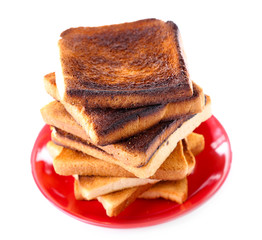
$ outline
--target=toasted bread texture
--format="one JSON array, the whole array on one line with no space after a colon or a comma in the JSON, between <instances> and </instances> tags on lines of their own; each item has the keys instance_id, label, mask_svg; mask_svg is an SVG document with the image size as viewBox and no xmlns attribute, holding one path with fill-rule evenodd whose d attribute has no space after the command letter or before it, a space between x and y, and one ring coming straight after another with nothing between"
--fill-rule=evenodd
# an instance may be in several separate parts
<instances>
[{"instance_id":1,"label":"toasted bread texture","mask_svg":"<svg viewBox=\"0 0 262 240\"><path fill-rule=\"evenodd\" d=\"M187 141L188 147L191 151L194 156L196 156L201 153L204 149L205 145L205 141L204 136L199 134L193 133L194 134L189 134L187 137Z\"/></svg>"},{"instance_id":2,"label":"toasted bread texture","mask_svg":"<svg viewBox=\"0 0 262 240\"><path fill-rule=\"evenodd\" d=\"M104 145L116 142L136 134L153 126L161 121L169 121L184 115L192 115L202 111L205 103L205 98L202 89L197 84L193 83L193 96L178 99L174 102L163 105L158 105L143 107L132 109L114 109L108 108L104 109L98 108L93 109L85 106L74 105L64 102L64 105L67 110L82 127L85 131L89 138L89 141L95 144ZM55 73L45 75L44 80L46 90L52 97L58 101L61 101L57 89L55 77ZM56 105L55 103L51 103L44 108L49 108L49 115L55 114ZM43 115L44 119L49 117Z\"/></svg>"},{"instance_id":3,"label":"toasted bread texture","mask_svg":"<svg viewBox=\"0 0 262 240\"><path fill-rule=\"evenodd\" d=\"M149 184L139 186L130 188L128 188L97 197L98 201L101 202L106 211L106 214L111 217L119 215L122 211L138 198L150 199L163 198L169 200L174 201L181 204L187 199L188 191L188 187L187 178L176 181L161 181L153 185ZM77 178L74 183L74 193L77 200L89 200L85 195L85 187Z\"/></svg>"},{"instance_id":4,"label":"toasted bread texture","mask_svg":"<svg viewBox=\"0 0 262 240\"><path fill-rule=\"evenodd\" d=\"M189 147L187 138L183 139L181 141L183 148L183 152L184 156L187 161L188 165L188 175L192 173L195 167L196 162L194 154L192 153Z\"/></svg>"},{"instance_id":5,"label":"toasted bread texture","mask_svg":"<svg viewBox=\"0 0 262 240\"><path fill-rule=\"evenodd\" d=\"M113 108L130 108L171 102L181 97L192 96L192 83L190 80L183 55L183 50L180 43L181 39L178 28L172 21L165 22L155 19L147 19L134 22L98 27L86 27L72 28L63 32L58 43L60 54L61 73L63 84L64 94L59 93L64 101L73 104L87 104L88 107L95 108L104 108L108 107Z\"/></svg>"},{"instance_id":6,"label":"toasted bread texture","mask_svg":"<svg viewBox=\"0 0 262 240\"><path fill-rule=\"evenodd\" d=\"M106 148L99 146L95 146L82 139L77 137L71 132L70 134L55 128L52 134L52 140L56 143L60 145L78 150L90 155L111 163L117 164L138 177L147 178L153 175L174 149L179 141L191 133L199 124L207 119L211 116L210 103L209 97L207 97L206 105L202 112L193 116L184 122L169 135L165 138L161 138L160 136L166 136L161 134L167 130L165 129L161 129L160 134L155 136L151 135L146 131L141 137L141 143L144 140L142 148L148 146L152 143L155 149L152 155L146 160L144 165L139 164L135 167L132 163L132 155L130 154L131 158L123 162L121 155L128 155L125 153L131 153L138 154L141 152L140 156L143 160L143 157L148 156L146 152L141 151L141 146L138 146L138 149L131 149L136 147L136 141L131 139L129 147L128 144L130 142L125 143L121 142L114 146L106 146ZM160 139L156 140L159 144L157 145L154 139L159 137ZM133 159L139 159L135 154ZM146 143L149 138L151 140ZM136 140L139 142L137 137Z\"/></svg>"},{"instance_id":7,"label":"toasted bread texture","mask_svg":"<svg viewBox=\"0 0 262 240\"><path fill-rule=\"evenodd\" d=\"M174 123L170 122L166 124L160 124L154 127L128 139L117 143L104 146L97 145L98 148L110 154L114 158L119 160L124 164L138 168L146 165L151 157L159 148L165 141L184 121L184 119L180 119ZM86 144L92 147L92 144L59 129L55 128L53 131L52 138L54 135L58 136L73 140L77 145L77 142ZM178 141L174 142L167 141L169 142L164 145L174 145L174 149Z\"/></svg>"},{"instance_id":8,"label":"toasted bread texture","mask_svg":"<svg viewBox=\"0 0 262 240\"><path fill-rule=\"evenodd\" d=\"M135 187L147 184L155 184L161 180L151 179L132 178L124 177L113 177L107 176L103 177L97 176L77 176L76 179L78 182L77 186L79 191L81 192L82 197L86 200L90 200L94 199L99 196L105 195L105 194L121 190L132 187ZM185 176L181 181L164 181L169 183L174 187L179 185L183 186L187 184ZM190 173L193 172L190 170L194 167L194 163L191 162L191 158L187 158L188 157L187 152L191 151L186 148L186 156L187 154L186 160L188 162ZM176 159L171 162L173 163L177 162L175 160L179 161L179 159ZM184 141L183 146L187 144ZM171 187L166 188L170 190ZM171 195L172 197L172 192L170 191ZM182 145L182 140L180 144ZM183 196L180 194L181 198ZM103 162L102 160L99 161ZM163 185L166 186L166 184ZM159 188L162 189L162 187ZM177 189L174 190L177 191Z\"/></svg>"},{"instance_id":9,"label":"toasted bread texture","mask_svg":"<svg viewBox=\"0 0 262 240\"><path fill-rule=\"evenodd\" d=\"M79 187L83 197L87 200L91 200L103 195L114 192L122 190L127 188L136 187L148 184L153 184L159 181L160 180L146 179L135 178L115 177L109 177L89 176L79 176L78 180L79 182Z\"/></svg>"},{"instance_id":10,"label":"toasted bread texture","mask_svg":"<svg viewBox=\"0 0 262 240\"><path fill-rule=\"evenodd\" d=\"M55 170L58 174L67 176L70 175L82 175L95 176L122 177L131 178L136 176L123 168L115 164L95 158L91 156L78 151L72 150L67 148L63 148L61 152L55 155L58 151L56 150L62 147L50 141L47 147L50 154L54 157L53 161L53 165ZM174 150L170 155L151 178L151 179L168 180L175 180L183 178L190 173L191 169L194 168L194 163L191 158L187 159L188 155L188 149L184 150L182 142L180 141Z\"/></svg>"},{"instance_id":11,"label":"toasted bread texture","mask_svg":"<svg viewBox=\"0 0 262 240\"><path fill-rule=\"evenodd\" d=\"M60 155L60 152L61 154L64 150L64 147L57 145L51 141L49 141L46 146L49 153L53 159ZM69 174L72 175L74 174Z\"/></svg>"},{"instance_id":12,"label":"toasted bread texture","mask_svg":"<svg viewBox=\"0 0 262 240\"><path fill-rule=\"evenodd\" d=\"M171 145L173 148L169 153L173 150L177 142L194 130L201 122L205 120L211 115L210 106L210 100L207 96L207 101L203 111L193 116L182 117L172 121L160 123L153 127L145 131L127 139L117 143L104 146L95 146L109 153L115 158L119 160L125 164L136 167L140 167L144 166L155 153L159 146L163 144L167 138L169 138L172 133L176 133L178 129L183 135L181 139L173 139L176 141L166 141L165 145ZM49 124L61 129L64 131L82 139L81 141L86 140L81 137L86 136L86 135L84 130L77 123L73 123L74 120L63 108L61 104L59 109L58 107L55 114L49 114L47 110L43 115L47 116L46 120ZM182 128L185 124L190 126ZM89 147L91 145L88 141ZM60 103L55 103L58 105ZM42 109L42 113L44 112ZM91 153L88 155L92 155Z\"/></svg>"},{"instance_id":13,"label":"toasted bread texture","mask_svg":"<svg viewBox=\"0 0 262 240\"><path fill-rule=\"evenodd\" d=\"M136 200L136 198L144 192L148 190L152 185L150 184L149 184L137 187L129 188L119 191L111 193L108 194L103 196L100 196L96 199L102 204L106 211L106 214L111 217L119 215L123 210Z\"/></svg>"},{"instance_id":14,"label":"toasted bread texture","mask_svg":"<svg viewBox=\"0 0 262 240\"><path fill-rule=\"evenodd\" d=\"M174 201L180 204L181 204L187 199L188 193L188 187L187 178L185 178L180 180L174 181L162 181L157 183L150 188L139 196L139 198L150 199L163 198L169 200Z\"/></svg>"}]
</instances>

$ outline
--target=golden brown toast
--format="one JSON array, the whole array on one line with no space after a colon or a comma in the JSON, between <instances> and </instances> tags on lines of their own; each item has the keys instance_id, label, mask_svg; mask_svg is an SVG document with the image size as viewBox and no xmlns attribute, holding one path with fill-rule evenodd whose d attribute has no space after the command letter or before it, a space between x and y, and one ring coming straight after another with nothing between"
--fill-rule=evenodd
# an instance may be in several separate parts
<instances>
[{"instance_id":1,"label":"golden brown toast","mask_svg":"<svg viewBox=\"0 0 262 240\"><path fill-rule=\"evenodd\" d=\"M139 196L138 198L150 199L163 198L169 200L174 201L180 204L181 204L187 199L188 191L188 187L187 178L185 178L180 180L174 181L161 181L155 184L146 191Z\"/></svg>"},{"instance_id":2,"label":"golden brown toast","mask_svg":"<svg viewBox=\"0 0 262 240\"><path fill-rule=\"evenodd\" d=\"M188 147L191 151L194 156L196 156L204 150L205 144L205 140L203 135L197 134L189 134L187 137L187 141Z\"/></svg>"},{"instance_id":3,"label":"golden brown toast","mask_svg":"<svg viewBox=\"0 0 262 240\"><path fill-rule=\"evenodd\" d=\"M169 200L174 201L180 204L186 200L188 192L187 180L186 177L180 180L174 181L161 181L153 185L149 189L149 185L142 185L147 183L145 182L140 182L141 186L131 188L127 188L130 178L94 177L95 176L87 177L79 176L75 181L74 190L75 196L77 200L89 200L97 197L98 199L103 205L106 210L107 215L111 217L116 216L134 201L137 197L142 198L148 199L163 198ZM186 151L185 153L186 159L188 162L189 168L192 172L193 165L195 161L191 162L191 156L187 155L190 151L185 140L184 142L180 141L181 145L185 146ZM112 187L111 184L118 184L119 187ZM103 191L109 193L106 195L102 195ZM149 179L141 179L146 181ZM119 191L115 192L118 188Z\"/></svg>"},{"instance_id":4,"label":"golden brown toast","mask_svg":"<svg viewBox=\"0 0 262 240\"><path fill-rule=\"evenodd\" d=\"M124 177L111 177L110 175L102 177L100 176L79 176L77 175L76 179L78 182L78 187L81 192L84 199L89 200L93 199L99 196L109 193L121 190L132 187L148 184L148 183L152 184L156 183L161 180L151 179L132 178ZM186 180L185 175L181 180L181 184L179 180L175 181L163 181L168 182L172 185L177 185L178 184L182 186L187 185ZM185 155L189 166L190 172L186 175L188 175L193 171L190 169L194 168L195 162L191 162L191 157L188 158L187 152L191 152L188 149ZM176 160L179 161L179 159ZM171 166L172 168L172 163ZM161 179L164 180L166 179Z\"/></svg>"},{"instance_id":5,"label":"golden brown toast","mask_svg":"<svg viewBox=\"0 0 262 240\"><path fill-rule=\"evenodd\" d=\"M65 148L61 146L57 145L51 141L47 142L47 145L46 145L48 152L53 159L54 159L58 156L64 151L65 151ZM74 174L69 174L72 175Z\"/></svg>"},{"instance_id":6,"label":"golden brown toast","mask_svg":"<svg viewBox=\"0 0 262 240\"><path fill-rule=\"evenodd\" d=\"M57 71L62 86L59 90L62 100L72 104L85 104L89 107L94 108L132 108L142 106L168 103L182 97L187 97L193 95L192 86L183 56L183 50L181 44L181 38L177 26L171 21L165 22L155 19L146 19L134 22L98 27L86 27L72 28L65 31L61 34L61 38L58 43L60 54L61 70Z\"/></svg>"},{"instance_id":7,"label":"golden brown toast","mask_svg":"<svg viewBox=\"0 0 262 240\"><path fill-rule=\"evenodd\" d=\"M57 148L61 147L51 142L49 142L47 147L50 154L54 157L53 161L53 165L55 170L58 174L67 176L70 175L80 175L99 176L122 177L131 178L136 176L123 168L117 165L91 156L78 151L70 150L72 149L65 148L58 154L55 157L53 152L57 152ZM182 142L179 142L175 149L160 167L153 176L149 177L152 179L169 180L175 180L180 179L184 177L189 174L189 170L193 167L190 161L190 165L189 165L184 155L183 147Z\"/></svg>"},{"instance_id":8,"label":"golden brown toast","mask_svg":"<svg viewBox=\"0 0 262 240\"><path fill-rule=\"evenodd\" d=\"M183 151L186 161L187 159L188 167L188 175L192 173L195 167L195 162L196 162L194 154L192 152L189 147L188 141L187 139L189 138L184 138L186 139L182 139L181 142L183 147ZM189 135L191 135L190 133Z\"/></svg>"},{"instance_id":9,"label":"golden brown toast","mask_svg":"<svg viewBox=\"0 0 262 240\"><path fill-rule=\"evenodd\" d=\"M47 145L48 151L53 158L53 165L55 170L58 174L67 176L70 175L106 176L115 177L127 177L125 178L135 177L135 175L129 172L123 168L115 164L105 161L99 159L83 153L81 152L61 147L50 141ZM194 156L189 153L195 149L189 149L179 142L175 149L159 168L154 175L150 177L151 179L170 180L174 180L181 179L187 175L190 174L195 164ZM198 150L203 143L200 139L203 136L199 136L191 139L198 142L193 144L188 141L190 145L194 146ZM187 138L192 135L200 135L195 133L191 133Z\"/></svg>"},{"instance_id":10,"label":"golden brown toast","mask_svg":"<svg viewBox=\"0 0 262 240\"><path fill-rule=\"evenodd\" d=\"M69 125L70 119L70 115L67 113L64 115L57 114L57 117L64 117L59 120L64 123L63 127L64 127L63 131L59 129L54 129L52 136L52 140L56 143L60 145L78 150L90 155L118 165L139 177L146 178L152 176L174 149L176 146L177 142L184 138L194 130L199 124L207 119L211 116L210 103L209 97L207 97L206 105L202 112L195 115L183 122L182 119L173 122L161 123L150 129L144 132L119 143L103 146L94 145L78 137L82 131L83 135L85 133L80 126L78 130L73 132L72 130L77 130Z\"/></svg>"},{"instance_id":11,"label":"golden brown toast","mask_svg":"<svg viewBox=\"0 0 262 240\"><path fill-rule=\"evenodd\" d=\"M116 216L132 203L136 200L136 198L144 192L148 190L152 185L151 184L147 184L142 186L130 188L115 192L107 194L108 195L100 196L96 199L102 204L106 211L106 214L111 217Z\"/></svg>"},{"instance_id":12,"label":"golden brown toast","mask_svg":"<svg viewBox=\"0 0 262 240\"><path fill-rule=\"evenodd\" d=\"M114 153L124 154L129 149L127 148L117 149L117 147L115 152L111 150L111 152L98 148L102 146L95 146L71 134L66 133L58 129L54 129L52 133L52 140L56 143L60 145L78 150L83 152L87 154L104 160L108 162L116 164L124 168L128 171L139 177L146 178L152 176L173 150L180 138L183 138L191 132L193 126L197 126L196 122L200 123L203 119L207 117L209 113L204 113L203 116L196 115L186 122L165 140L163 145L157 147L153 155L149 159L147 164L141 167L134 167L126 161L125 162L118 158L116 158ZM144 156L142 152L141 157ZM130 162L133 160L130 158Z\"/></svg>"},{"instance_id":13,"label":"golden brown toast","mask_svg":"<svg viewBox=\"0 0 262 240\"><path fill-rule=\"evenodd\" d=\"M178 141L184 138L190 133L203 121L210 117L211 113L210 108L210 100L207 96L206 104L203 111L193 116L188 116L179 118L173 121L160 123L153 127L139 134L117 143L104 146L95 145L96 147L110 154L115 158L119 160L123 163L130 166L139 167L146 165L150 158L154 156L159 150L161 145L161 149L169 149L168 155L166 157L171 153ZM78 124L74 123L74 119L62 108L57 108L56 114L50 116L47 111L45 115L54 118L47 122L58 128L64 129L62 131L56 128L56 135L64 136L68 139L73 138L79 142L84 143L88 146L93 146L90 143L85 141L88 137L83 129ZM86 153L93 156L91 152L84 152ZM81 139L76 139L76 137L80 137ZM84 135L85 139L82 139Z\"/></svg>"},{"instance_id":14,"label":"golden brown toast","mask_svg":"<svg viewBox=\"0 0 262 240\"><path fill-rule=\"evenodd\" d=\"M80 190L80 188L78 179L75 179L74 182L74 193L76 200L85 200Z\"/></svg>"},{"instance_id":15,"label":"golden brown toast","mask_svg":"<svg viewBox=\"0 0 262 240\"><path fill-rule=\"evenodd\" d=\"M187 199L188 189L187 178L176 181L161 181L153 185L149 184L131 188L124 189L122 190L97 197L98 201L101 202L106 211L107 215L111 217L116 216L132 203L137 198L151 199L162 198L169 200L174 201L181 204ZM85 188L77 178L74 183L74 192L76 200L88 200L84 193Z\"/></svg>"},{"instance_id":16,"label":"golden brown toast","mask_svg":"<svg viewBox=\"0 0 262 240\"><path fill-rule=\"evenodd\" d=\"M154 184L161 180L151 179L132 178L124 177L110 177L109 175L104 177L98 176L79 176L76 178L78 182L78 187L82 194L83 198L87 200L91 200L99 196L105 195L105 194L121 190L132 187L135 187L148 184ZM191 162L191 155L189 159L187 154L191 152L186 146L185 157L186 162L188 162L190 173L189 171L187 175L191 173L196 161ZM175 181L167 181L173 186L181 185L182 186L187 185L185 175L181 184L179 180L176 184ZM179 161L179 158L174 160L170 162L169 167L173 167L175 163L176 165L176 160ZM187 145L186 142L183 143L183 145L181 141L180 142L181 147ZM183 154L180 158L184 158ZM170 186L166 188L170 190Z\"/></svg>"},{"instance_id":17,"label":"golden brown toast","mask_svg":"<svg viewBox=\"0 0 262 240\"><path fill-rule=\"evenodd\" d=\"M136 134L153 126L161 121L169 121L184 115L192 115L202 111L205 104L205 98L202 89L197 84L193 83L193 96L178 99L174 102L163 105L158 105L135 108L136 109L109 109L111 108L103 109L99 108L93 109L84 106L72 105L64 102L64 105L67 110L82 127L88 135L90 142L100 145L104 145L116 142ZM52 97L58 101L60 101L59 95L57 89L55 77L55 73L45 75L44 82L46 90ZM50 116L45 116L45 108L49 108L49 115L56 114L55 108L57 104L54 102L47 105L42 111L43 117L47 123Z\"/></svg>"},{"instance_id":18,"label":"golden brown toast","mask_svg":"<svg viewBox=\"0 0 262 240\"><path fill-rule=\"evenodd\" d=\"M103 195L114 192L129 188L136 187L148 184L153 184L159 181L159 180L147 179L135 178L115 177L111 177L89 176L79 176L78 179L78 183L79 189L84 199L89 200L91 200Z\"/></svg>"},{"instance_id":19,"label":"golden brown toast","mask_svg":"<svg viewBox=\"0 0 262 240\"><path fill-rule=\"evenodd\" d=\"M182 119L172 124L171 122L164 124L160 124L135 136L117 143L104 146L94 145L105 152L110 154L113 158L117 159L124 164L138 168L146 165L150 158L159 148L172 133L182 124L184 119ZM92 144L76 136L55 127L52 132L52 137L53 141L57 143L62 142L57 139L71 140L75 142L75 145L80 143L86 144L87 148L95 149ZM173 150L180 139L178 141L165 143L166 146L174 146ZM88 154L92 156L92 153Z\"/></svg>"}]
</instances>

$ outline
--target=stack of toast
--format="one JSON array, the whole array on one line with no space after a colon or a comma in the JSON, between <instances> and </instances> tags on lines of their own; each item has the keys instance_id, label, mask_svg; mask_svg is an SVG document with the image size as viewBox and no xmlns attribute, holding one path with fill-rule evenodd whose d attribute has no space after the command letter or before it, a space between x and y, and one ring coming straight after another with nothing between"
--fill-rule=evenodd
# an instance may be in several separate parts
<instances>
[{"instance_id":1,"label":"stack of toast","mask_svg":"<svg viewBox=\"0 0 262 240\"><path fill-rule=\"evenodd\" d=\"M202 88L195 83L191 81L187 69L179 31L176 25L172 21L165 22L155 19L147 19L134 22L98 27L82 27L68 29L62 33L58 43L60 63L55 73L47 74L44 78L45 90L55 99L40 110L45 122L52 127L51 140L47 145L48 150L53 158L53 165L56 173L67 176L72 175L75 179L74 189L76 200L92 200L97 199L104 207L108 216L116 216L121 212L137 198L153 199L161 197L181 204L187 199L187 177L194 169L196 162L194 157L204 149L204 137L192 131L211 116L210 97L204 94Z\"/></svg>"}]
</instances>

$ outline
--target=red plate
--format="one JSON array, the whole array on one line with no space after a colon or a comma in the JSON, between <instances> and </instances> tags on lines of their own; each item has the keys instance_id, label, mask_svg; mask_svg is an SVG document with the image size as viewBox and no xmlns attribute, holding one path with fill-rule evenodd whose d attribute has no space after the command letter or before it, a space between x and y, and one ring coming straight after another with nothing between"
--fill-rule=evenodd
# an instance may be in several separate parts
<instances>
[{"instance_id":1,"label":"red plate","mask_svg":"<svg viewBox=\"0 0 262 240\"><path fill-rule=\"evenodd\" d=\"M75 200L73 190L73 177L60 176L55 173L49 156L46 148L46 144L50 139L50 130L48 125L44 126L36 140L31 157L32 174L38 187L45 197L57 207L66 213L84 222L105 227L119 228L143 227L161 223L175 218L189 212L199 206L211 197L221 186L225 180L229 172L232 158L232 154L229 139L225 130L216 118L213 115L210 119L200 125L195 131L204 135L206 143L205 150L196 157L197 163L194 172L188 178L189 189L188 200L181 205L163 199L151 200L146 200L138 199L120 214L119 216L110 218L106 214L101 204L97 200L89 201L79 201Z\"/></svg>"}]
</instances>

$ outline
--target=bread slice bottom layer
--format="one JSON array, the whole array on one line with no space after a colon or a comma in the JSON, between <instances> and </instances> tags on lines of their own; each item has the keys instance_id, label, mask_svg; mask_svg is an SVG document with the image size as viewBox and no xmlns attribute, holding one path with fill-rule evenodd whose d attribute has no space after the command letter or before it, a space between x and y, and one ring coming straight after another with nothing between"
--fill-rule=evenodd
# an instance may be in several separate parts
<instances>
[{"instance_id":1,"label":"bread slice bottom layer","mask_svg":"<svg viewBox=\"0 0 262 240\"><path fill-rule=\"evenodd\" d=\"M154 185L148 184L141 186L129 188L97 197L97 200L102 204L106 211L106 214L110 217L117 216L126 208L132 203L134 202L136 198L151 199L161 198L177 202L177 203L181 204L187 199L188 191L188 186L187 179L186 178L176 181L162 181ZM75 196L77 200L86 200L84 196L83 189L79 180L75 180L74 187Z\"/></svg>"}]
</instances>

